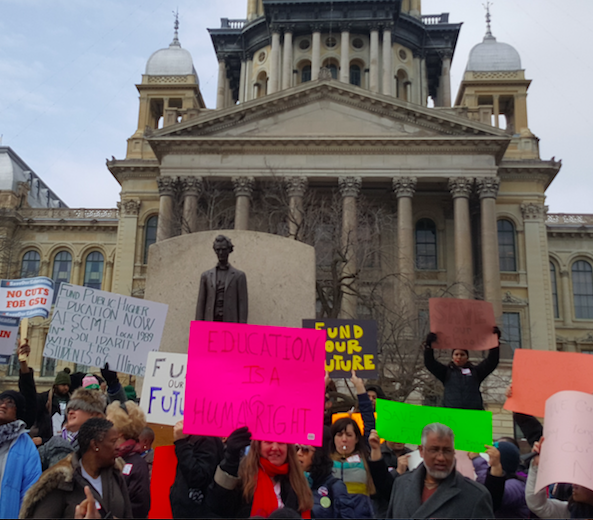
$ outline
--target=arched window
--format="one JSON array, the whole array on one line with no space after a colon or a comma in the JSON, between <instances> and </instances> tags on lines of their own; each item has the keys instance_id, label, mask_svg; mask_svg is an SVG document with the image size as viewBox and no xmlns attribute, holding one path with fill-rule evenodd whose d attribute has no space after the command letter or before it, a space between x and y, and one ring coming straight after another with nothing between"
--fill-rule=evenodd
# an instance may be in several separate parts
<instances>
[{"instance_id":1,"label":"arched window","mask_svg":"<svg viewBox=\"0 0 593 520\"><path fill-rule=\"evenodd\" d=\"M423 270L437 270L437 242L436 225L431 219L420 219L416 225L416 264L418 269Z\"/></svg>"},{"instance_id":2,"label":"arched window","mask_svg":"<svg viewBox=\"0 0 593 520\"><path fill-rule=\"evenodd\" d=\"M590 262L580 260L574 263L572 267L572 280L574 301L575 315L576 319L593 319L593 272Z\"/></svg>"},{"instance_id":3,"label":"arched window","mask_svg":"<svg viewBox=\"0 0 593 520\"><path fill-rule=\"evenodd\" d=\"M410 101L409 97L410 83L408 77L408 75L404 69L400 69L396 76L396 97L402 100L406 101Z\"/></svg>"},{"instance_id":4,"label":"arched window","mask_svg":"<svg viewBox=\"0 0 593 520\"><path fill-rule=\"evenodd\" d=\"M70 253L66 251L62 251L57 254L54 259L52 279L53 279L55 285L54 292L54 303L57 296L61 283L69 283L70 281L72 262L72 257Z\"/></svg>"},{"instance_id":5,"label":"arched window","mask_svg":"<svg viewBox=\"0 0 593 520\"><path fill-rule=\"evenodd\" d=\"M350 84L357 86L361 86L362 77L361 73L361 69L359 65L354 64L350 66L350 72L349 70L350 75L349 78Z\"/></svg>"},{"instance_id":6,"label":"arched window","mask_svg":"<svg viewBox=\"0 0 593 520\"><path fill-rule=\"evenodd\" d=\"M511 221L502 219L497 221L500 271L509 272L516 272L516 257L515 234L515 227Z\"/></svg>"},{"instance_id":7,"label":"arched window","mask_svg":"<svg viewBox=\"0 0 593 520\"><path fill-rule=\"evenodd\" d=\"M554 263L550 260L550 275L553 304L554 318L559 319L559 309L558 296L557 283L556 268Z\"/></svg>"},{"instance_id":8,"label":"arched window","mask_svg":"<svg viewBox=\"0 0 593 520\"><path fill-rule=\"evenodd\" d=\"M333 79L337 79L338 77L338 68L336 64L334 63L330 63L328 66L329 69L332 77Z\"/></svg>"},{"instance_id":9,"label":"arched window","mask_svg":"<svg viewBox=\"0 0 593 520\"><path fill-rule=\"evenodd\" d=\"M308 64L302 67L301 72L301 83L303 83L311 81L311 66L312 65Z\"/></svg>"},{"instance_id":10,"label":"arched window","mask_svg":"<svg viewBox=\"0 0 593 520\"><path fill-rule=\"evenodd\" d=\"M86 258L85 267L84 286L100 290L102 285L104 258L100 252L91 252Z\"/></svg>"},{"instance_id":11,"label":"arched window","mask_svg":"<svg viewBox=\"0 0 593 520\"><path fill-rule=\"evenodd\" d=\"M21 267L21 278L28 278L35 277L39 275L40 262L40 254L36 251L28 251L23 257Z\"/></svg>"},{"instance_id":12,"label":"arched window","mask_svg":"<svg viewBox=\"0 0 593 520\"><path fill-rule=\"evenodd\" d=\"M148 256L149 246L155 243L157 234L158 222L158 216L155 215L149 218L146 223L145 230L144 255L144 264L147 264Z\"/></svg>"}]
</instances>

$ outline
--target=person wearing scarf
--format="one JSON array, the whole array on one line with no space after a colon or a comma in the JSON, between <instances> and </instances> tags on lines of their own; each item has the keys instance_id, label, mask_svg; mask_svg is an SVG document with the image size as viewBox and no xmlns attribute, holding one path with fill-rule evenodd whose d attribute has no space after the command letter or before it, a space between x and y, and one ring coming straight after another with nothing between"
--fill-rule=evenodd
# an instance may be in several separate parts
<instances>
[{"instance_id":1,"label":"person wearing scarf","mask_svg":"<svg viewBox=\"0 0 593 520\"><path fill-rule=\"evenodd\" d=\"M208 503L213 512L223 518L244 518L256 516L266 518L275 511L285 507L298 511L302 518L311 519L311 509L313 505L311 491L297 457L294 445L264 441L251 441L251 432L245 427L235 430L227 439L225 455L215 474L213 486L207 498ZM248 454L241 459L242 454L247 445L251 445Z\"/></svg>"},{"instance_id":2,"label":"person wearing scarf","mask_svg":"<svg viewBox=\"0 0 593 520\"><path fill-rule=\"evenodd\" d=\"M27 432L24 420L25 414L25 398L18 392L10 390L0 393L0 518L17 518L25 492L41 477L41 465L36 447Z\"/></svg>"},{"instance_id":3,"label":"person wearing scarf","mask_svg":"<svg viewBox=\"0 0 593 520\"><path fill-rule=\"evenodd\" d=\"M147 518L150 510L150 478L148 464L142 456L143 449L139 442L139 437L146 424L145 414L139 406L131 400L121 404L118 400L108 406L106 411L107 419L112 422L119 435L116 446L117 450L117 456L124 460L125 464L122 471L123 477L128 489L133 514L133 518Z\"/></svg>"}]
</instances>

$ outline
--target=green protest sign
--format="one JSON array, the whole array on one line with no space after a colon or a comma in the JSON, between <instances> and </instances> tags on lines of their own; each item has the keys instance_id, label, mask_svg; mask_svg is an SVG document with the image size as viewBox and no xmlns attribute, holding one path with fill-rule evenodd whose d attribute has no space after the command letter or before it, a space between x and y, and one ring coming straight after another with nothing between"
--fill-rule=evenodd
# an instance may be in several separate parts
<instances>
[{"instance_id":1,"label":"green protest sign","mask_svg":"<svg viewBox=\"0 0 593 520\"><path fill-rule=\"evenodd\" d=\"M422 406L377 399L376 404L377 419L376 424L377 430L380 437L389 441L420 445L422 429L428 424L435 423L441 423L450 427L455 435L455 449L478 453L485 452L484 444L492 445L493 439L492 412L479 410L469 410Z\"/></svg>"}]
</instances>

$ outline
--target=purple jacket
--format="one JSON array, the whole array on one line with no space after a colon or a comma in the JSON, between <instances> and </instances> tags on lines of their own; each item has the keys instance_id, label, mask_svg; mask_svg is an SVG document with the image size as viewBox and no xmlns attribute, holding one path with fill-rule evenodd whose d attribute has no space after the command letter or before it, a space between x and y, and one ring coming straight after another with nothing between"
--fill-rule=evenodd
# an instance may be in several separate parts
<instances>
[{"instance_id":1,"label":"purple jacket","mask_svg":"<svg viewBox=\"0 0 593 520\"><path fill-rule=\"evenodd\" d=\"M505 488L501 506L495 512L495 518L530 518L530 512L526 504L525 497L525 489L526 483L515 478L508 478L505 483ZM472 460L477 477L477 482L484 484L489 468L488 462L483 457L477 457Z\"/></svg>"}]
</instances>

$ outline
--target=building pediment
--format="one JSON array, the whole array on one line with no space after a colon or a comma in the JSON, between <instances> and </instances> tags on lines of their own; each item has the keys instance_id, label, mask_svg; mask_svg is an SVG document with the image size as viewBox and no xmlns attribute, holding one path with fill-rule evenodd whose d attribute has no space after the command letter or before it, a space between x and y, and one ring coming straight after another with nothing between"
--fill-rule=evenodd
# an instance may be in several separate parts
<instances>
[{"instance_id":1,"label":"building pediment","mask_svg":"<svg viewBox=\"0 0 593 520\"><path fill-rule=\"evenodd\" d=\"M312 139L325 138L365 139L372 138L432 139L437 138L493 138L507 141L511 138L502 131L455 114L453 110L426 108L335 81L318 81L308 83L235 106L221 110L204 112L194 119L171 126L155 132L150 138L153 148L157 141L173 139L202 138L260 138L264 139L277 138Z\"/></svg>"}]
</instances>

